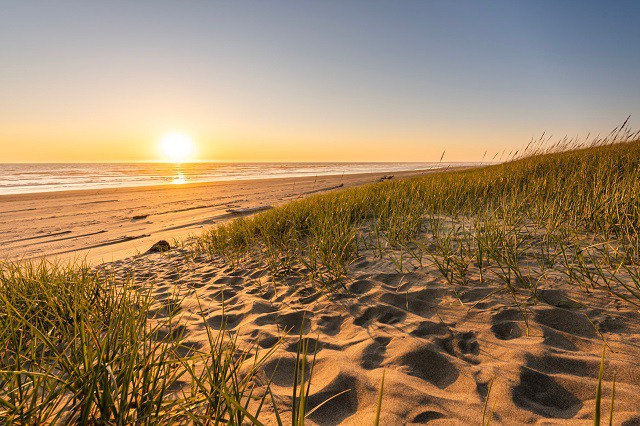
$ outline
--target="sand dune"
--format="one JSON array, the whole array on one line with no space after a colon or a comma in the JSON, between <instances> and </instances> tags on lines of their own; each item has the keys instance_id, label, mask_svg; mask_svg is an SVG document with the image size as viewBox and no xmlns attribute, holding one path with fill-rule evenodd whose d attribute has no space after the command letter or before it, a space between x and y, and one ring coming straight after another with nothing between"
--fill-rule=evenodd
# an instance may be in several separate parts
<instances>
[{"instance_id":1,"label":"sand dune","mask_svg":"<svg viewBox=\"0 0 640 426\"><path fill-rule=\"evenodd\" d=\"M216 328L225 327L237 333L245 345L256 343L265 350L276 345L287 331L288 335L264 368L263 384L272 375L272 390L285 407L290 400L298 337L301 332L318 349L309 399L311 409L337 394L308 417L309 423L356 425L373 423L382 373L386 371L381 424L480 424L486 398L494 411L492 424L586 424L592 422L597 379L603 345L602 334L610 347L605 365L604 400L610 399L612 372L617 370L615 424L640 424L637 396L640 391L640 314L599 290L587 294L576 291L559 276L541 288L541 301L530 300L527 321L506 295L491 295L502 286L470 277L469 285L452 290L433 267L420 267L409 273L398 273L392 263L367 252L351 266L345 289L325 294L297 275L272 281L264 264L255 260L233 271L219 258L199 257L192 261L176 250L168 254L143 256L108 264L121 274L134 272L140 284L153 285L159 311L177 291L186 296L181 306L185 348L206 350L206 336L202 326L196 294L204 307L207 324ZM266 413L267 424L276 421Z\"/></svg>"}]
</instances>

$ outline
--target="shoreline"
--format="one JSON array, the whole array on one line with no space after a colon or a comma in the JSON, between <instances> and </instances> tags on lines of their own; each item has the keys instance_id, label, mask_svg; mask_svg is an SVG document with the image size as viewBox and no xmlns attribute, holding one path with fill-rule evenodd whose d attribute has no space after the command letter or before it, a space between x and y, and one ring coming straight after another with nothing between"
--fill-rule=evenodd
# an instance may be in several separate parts
<instances>
[{"instance_id":1,"label":"shoreline","mask_svg":"<svg viewBox=\"0 0 640 426\"><path fill-rule=\"evenodd\" d=\"M105 193L119 191L144 191L158 189L173 189L193 187L214 186L240 183L274 181L313 180L318 179L342 177L347 178L360 178L370 176L380 176L388 174L392 174L396 177L408 177L416 175L446 171L451 171L469 168L481 167L483 166L471 165L469 166L460 166L456 167L399 171L381 171L362 173L353 173L318 175L296 176L289 176L262 178L250 178L201 182L169 183L150 185L75 189L35 192L31 192L16 194L0 194L0 201L25 201L20 198L37 198L53 196L57 197L65 194L81 196L84 195L99 195L104 192Z\"/></svg>"},{"instance_id":2,"label":"shoreline","mask_svg":"<svg viewBox=\"0 0 640 426\"><path fill-rule=\"evenodd\" d=\"M50 192L0 195L0 243L4 248L0 260L29 260L43 257L60 260L83 260L97 264L126 258L145 251L159 240L182 240L193 234L199 233L206 227L239 217L226 211L230 208L247 208L262 205L275 206L304 197L336 189L339 184L343 185L340 189L377 182L387 172L353 174L275 178L159 185L135 187L70 190ZM440 172L444 169L392 172L396 179ZM459 167L448 171L463 169Z\"/></svg>"},{"instance_id":3,"label":"shoreline","mask_svg":"<svg viewBox=\"0 0 640 426\"><path fill-rule=\"evenodd\" d=\"M20 186L9 186L0 191L0 198L9 196L33 195L51 193L108 190L121 189L127 190L137 188L164 187L172 187L178 185L210 184L217 183L228 183L242 181L251 181L268 179L315 178L330 176L343 176L383 173L417 173L455 168L464 168L481 167L490 164L479 162L431 163L416 162L412 163L399 163L407 166L413 164L409 169L395 169L396 163L381 163L371 162L372 168L364 169L348 169L341 170L335 169L335 163L327 163L333 166L335 170L322 170L308 171L292 170L275 174L272 169L248 171L244 174L238 175L233 174L214 176L207 175L207 171L197 172L190 174L188 167L184 169L177 166L161 179L151 179L147 181L120 181L116 179L104 185L99 185L89 179L80 184L73 183L53 185L48 183ZM0 173L3 166L10 166L12 163L0 163ZM73 163L61 163L62 166L73 166ZM281 163L265 163L269 166L278 165ZM386 164L389 168L377 167L382 164ZM308 163L294 163L294 165L301 166ZM352 163L362 166L370 163ZM138 165L135 163L123 163L127 165ZM191 177L184 179L183 173ZM108 163L96 163L101 166ZM99 175L104 172L96 171ZM246 165L253 165L253 163L246 163ZM18 192L22 188L25 192ZM77 165L85 165L83 162ZM50 175L55 177L57 173ZM200 163L189 163L195 165Z\"/></svg>"}]
</instances>

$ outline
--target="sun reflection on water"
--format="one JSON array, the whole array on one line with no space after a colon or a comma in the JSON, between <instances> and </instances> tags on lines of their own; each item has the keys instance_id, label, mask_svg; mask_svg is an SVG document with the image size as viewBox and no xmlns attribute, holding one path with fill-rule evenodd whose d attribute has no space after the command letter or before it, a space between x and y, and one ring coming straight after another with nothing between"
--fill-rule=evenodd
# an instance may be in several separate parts
<instances>
[{"instance_id":1,"label":"sun reflection on water","mask_svg":"<svg viewBox=\"0 0 640 426\"><path fill-rule=\"evenodd\" d=\"M171 182L173 184L182 184L186 183L186 179L183 173L178 173Z\"/></svg>"}]
</instances>

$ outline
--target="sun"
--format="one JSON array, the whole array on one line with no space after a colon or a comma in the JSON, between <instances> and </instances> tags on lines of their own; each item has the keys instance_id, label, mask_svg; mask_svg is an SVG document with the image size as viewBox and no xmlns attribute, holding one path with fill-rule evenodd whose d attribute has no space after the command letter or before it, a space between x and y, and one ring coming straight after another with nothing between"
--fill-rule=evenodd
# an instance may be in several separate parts
<instances>
[{"instance_id":1,"label":"sun","mask_svg":"<svg viewBox=\"0 0 640 426\"><path fill-rule=\"evenodd\" d=\"M194 150L194 145L192 140L188 135L180 133L170 133L163 137L160 142L160 148L165 159L169 160L169 161L178 163L187 160L192 154Z\"/></svg>"}]
</instances>

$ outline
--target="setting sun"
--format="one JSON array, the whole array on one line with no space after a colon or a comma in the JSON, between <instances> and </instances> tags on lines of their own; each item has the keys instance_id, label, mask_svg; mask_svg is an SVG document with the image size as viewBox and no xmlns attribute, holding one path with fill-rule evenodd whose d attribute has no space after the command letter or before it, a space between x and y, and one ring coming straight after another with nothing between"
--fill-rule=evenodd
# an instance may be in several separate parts
<instances>
[{"instance_id":1,"label":"setting sun","mask_svg":"<svg viewBox=\"0 0 640 426\"><path fill-rule=\"evenodd\" d=\"M182 162L188 159L192 154L194 150L194 145L192 139L187 135L179 133L172 133L163 137L160 142L160 148L164 159L173 162Z\"/></svg>"}]
</instances>

